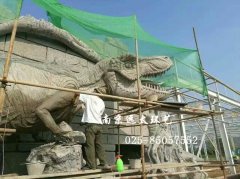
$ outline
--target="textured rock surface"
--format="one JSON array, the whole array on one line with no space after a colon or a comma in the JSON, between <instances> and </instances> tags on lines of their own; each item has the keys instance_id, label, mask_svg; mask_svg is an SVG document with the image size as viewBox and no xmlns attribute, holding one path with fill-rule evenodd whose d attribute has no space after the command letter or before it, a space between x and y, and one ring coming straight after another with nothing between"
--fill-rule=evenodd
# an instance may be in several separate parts
<instances>
[{"instance_id":1,"label":"textured rock surface","mask_svg":"<svg viewBox=\"0 0 240 179\"><path fill-rule=\"evenodd\" d=\"M32 163L40 161L42 162L46 162L46 166L44 170L44 173L68 172L72 172L81 170L81 168L85 165L85 161L83 160L82 151L82 146L80 145L64 145L53 143L48 143L50 144L43 145L36 148L32 149L30 154L28 158L27 157L27 162Z\"/></svg>"},{"instance_id":2,"label":"textured rock surface","mask_svg":"<svg viewBox=\"0 0 240 179\"><path fill-rule=\"evenodd\" d=\"M78 171L85 165L85 161L83 160L82 151L82 146L76 143L85 143L86 139L86 138L83 132L79 131L73 131L71 127L64 121L59 124L59 126L64 132L67 132L63 135L68 138L68 141L61 141L62 138L55 138L57 139L57 143L51 143L40 146L33 149L32 149L30 154L27 159L27 162L31 163L38 162L45 162L46 166L43 173L69 172Z\"/></svg>"}]
</instances>

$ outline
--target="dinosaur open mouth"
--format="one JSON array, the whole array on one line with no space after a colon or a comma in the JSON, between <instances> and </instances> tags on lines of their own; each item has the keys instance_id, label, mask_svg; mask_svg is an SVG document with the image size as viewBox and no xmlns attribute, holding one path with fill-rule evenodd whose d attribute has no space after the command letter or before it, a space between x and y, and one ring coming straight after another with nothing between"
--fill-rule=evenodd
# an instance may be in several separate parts
<instances>
[{"instance_id":1,"label":"dinosaur open mouth","mask_svg":"<svg viewBox=\"0 0 240 179\"><path fill-rule=\"evenodd\" d=\"M165 74L167 72L165 71L169 71L167 70L169 69L165 70L159 73L151 73L153 74L150 73L146 75L142 75L142 77L141 78L145 79L156 78L161 76Z\"/></svg>"},{"instance_id":2,"label":"dinosaur open mouth","mask_svg":"<svg viewBox=\"0 0 240 179\"><path fill-rule=\"evenodd\" d=\"M153 90L158 93L162 93L169 94L169 93L166 89L166 88L159 86L161 85L154 82L157 78L158 77L160 77L166 73L169 69L169 68L161 72L152 74L143 75L141 78L141 82L142 88L146 89L147 90ZM157 81L159 81L158 79Z\"/></svg>"},{"instance_id":3,"label":"dinosaur open mouth","mask_svg":"<svg viewBox=\"0 0 240 179\"><path fill-rule=\"evenodd\" d=\"M164 69L166 70L157 73L155 72L151 72L153 73L148 72L148 74L144 74L140 76L141 80L147 80L152 81L158 77L160 77L166 73L169 69ZM130 80L137 80L137 76L135 72L136 71L129 72L131 71L127 71L127 72L123 70L121 71L117 72L124 76Z\"/></svg>"}]
</instances>

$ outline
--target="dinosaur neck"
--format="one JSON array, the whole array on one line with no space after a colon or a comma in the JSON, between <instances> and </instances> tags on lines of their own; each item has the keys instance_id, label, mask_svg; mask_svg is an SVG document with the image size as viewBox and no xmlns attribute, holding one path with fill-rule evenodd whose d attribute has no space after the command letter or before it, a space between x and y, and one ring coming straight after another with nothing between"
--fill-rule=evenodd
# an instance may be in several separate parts
<instances>
[{"instance_id":1,"label":"dinosaur neck","mask_svg":"<svg viewBox=\"0 0 240 179\"><path fill-rule=\"evenodd\" d=\"M103 84L103 82L102 78L104 74L107 70L109 65L106 61L100 61L102 62L98 62L97 64L90 68L87 68L79 73L77 76L78 83L80 88L85 89L89 88L93 88L98 87L98 85L102 86Z\"/></svg>"}]
</instances>

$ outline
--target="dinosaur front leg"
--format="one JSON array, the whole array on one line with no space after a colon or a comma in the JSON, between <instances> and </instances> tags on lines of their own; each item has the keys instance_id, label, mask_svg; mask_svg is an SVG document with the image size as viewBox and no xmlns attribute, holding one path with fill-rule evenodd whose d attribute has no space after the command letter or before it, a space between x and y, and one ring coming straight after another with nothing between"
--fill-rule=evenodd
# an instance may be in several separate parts
<instances>
[{"instance_id":1,"label":"dinosaur front leg","mask_svg":"<svg viewBox=\"0 0 240 179\"><path fill-rule=\"evenodd\" d=\"M67 92L59 91L61 92L57 92L52 96L44 101L43 102L40 106L37 107L36 111L36 115L40 118L47 128L55 134L59 134L63 132L63 131L56 123L51 114L51 112L63 109L69 106L71 106L71 104L73 104L75 93L71 92Z\"/></svg>"},{"instance_id":2,"label":"dinosaur front leg","mask_svg":"<svg viewBox=\"0 0 240 179\"><path fill-rule=\"evenodd\" d=\"M154 143L155 144L150 144L148 150L148 155L150 159L151 162L155 164L157 163L161 163L160 162L158 154L158 150L157 152L158 148L158 144Z\"/></svg>"}]
</instances>

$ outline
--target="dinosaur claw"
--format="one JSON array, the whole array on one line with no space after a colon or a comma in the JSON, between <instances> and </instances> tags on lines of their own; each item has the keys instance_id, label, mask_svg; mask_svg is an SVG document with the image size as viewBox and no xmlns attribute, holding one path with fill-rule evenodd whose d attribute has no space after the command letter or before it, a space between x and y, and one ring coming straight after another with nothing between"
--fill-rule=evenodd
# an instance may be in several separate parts
<instances>
[{"instance_id":1,"label":"dinosaur claw","mask_svg":"<svg viewBox=\"0 0 240 179\"><path fill-rule=\"evenodd\" d=\"M67 144L68 144L72 142L72 139L67 136L64 135L64 133L59 133L54 135L54 140L55 138L56 143Z\"/></svg>"}]
</instances>

